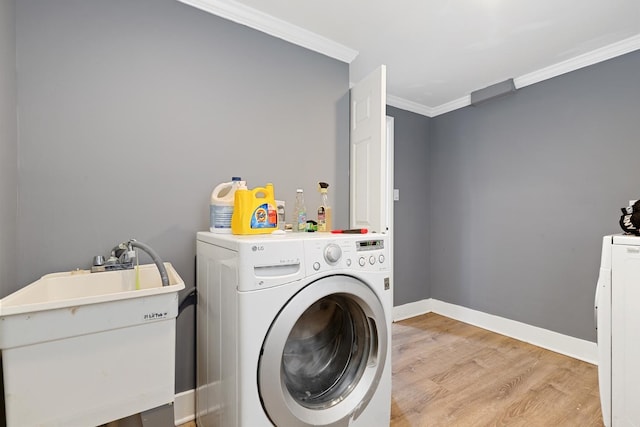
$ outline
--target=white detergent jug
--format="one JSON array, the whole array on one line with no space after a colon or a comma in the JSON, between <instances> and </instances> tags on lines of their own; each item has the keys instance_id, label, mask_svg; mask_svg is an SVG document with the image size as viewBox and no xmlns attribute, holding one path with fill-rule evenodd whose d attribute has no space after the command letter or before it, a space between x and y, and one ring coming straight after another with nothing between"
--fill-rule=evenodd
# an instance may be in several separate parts
<instances>
[{"instance_id":1,"label":"white detergent jug","mask_svg":"<svg viewBox=\"0 0 640 427\"><path fill-rule=\"evenodd\" d=\"M235 191L240 188L246 189L246 182L242 181L240 177L232 177L232 181L228 182L222 183L215 187L211 195L210 204L210 231L214 233L231 233L231 220L233 215Z\"/></svg>"}]
</instances>

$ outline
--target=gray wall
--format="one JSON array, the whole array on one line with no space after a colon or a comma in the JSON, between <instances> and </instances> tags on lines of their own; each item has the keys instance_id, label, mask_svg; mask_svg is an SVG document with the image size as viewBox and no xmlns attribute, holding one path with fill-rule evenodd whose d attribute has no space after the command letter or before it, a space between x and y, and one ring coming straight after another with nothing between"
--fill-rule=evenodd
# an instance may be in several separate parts
<instances>
[{"instance_id":1,"label":"gray wall","mask_svg":"<svg viewBox=\"0 0 640 427\"><path fill-rule=\"evenodd\" d=\"M17 256L16 246L17 240L17 146L16 61L15 38L15 0L0 0L0 298L18 289L16 260Z\"/></svg>"},{"instance_id":2,"label":"gray wall","mask_svg":"<svg viewBox=\"0 0 640 427\"><path fill-rule=\"evenodd\" d=\"M434 118L430 126L431 244L431 297L595 342L593 302L601 252L601 235L619 232L619 209L640 195L640 51L630 54L521 89L511 96L494 100L477 107L469 107Z\"/></svg>"},{"instance_id":3,"label":"gray wall","mask_svg":"<svg viewBox=\"0 0 640 427\"><path fill-rule=\"evenodd\" d=\"M250 188L273 182L277 196L293 206L296 186L306 190L309 209L320 204L317 181L329 181L336 227L348 227L348 65L227 21L172 0L103 1L99 0L19 0L17 8L18 95L20 107L19 261L18 280L22 287L46 273L88 267L93 254L105 254L117 243L134 237L149 244L167 261L172 262L188 287L194 285L195 232L208 229L208 202L212 187L236 174L248 180ZM189 309L178 319L177 392L193 388L193 311Z\"/></svg>"},{"instance_id":4,"label":"gray wall","mask_svg":"<svg viewBox=\"0 0 640 427\"><path fill-rule=\"evenodd\" d=\"M430 298L430 287L428 266L430 255L429 239L430 205L429 168L427 167L430 155L428 141L430 119L424 116L387 106L387 115L394 118L394 188L400 189L400 199L394 203L394 306Z\"/></svg>"},{"instance_id":5,"label":"gray wall","mask_svg":"<svg viewBox=\"0 0 640 427\"><path fill-rule=\"evenodd\" d=\"M12 1L0 0L0 124L0 233L0 291L5 294L50 272L87 267L93 254L106 253L114 243L135 237L148 243L176 267L188 286L194 285L195 231L208 228L208 195L215 184L241 174L252 187L273 181L277 195L292 206L296 187L304 187L310 210L320 201L315 189L318 180L330 181L337 228L348 226L348 69L347 65L193 9L173 0L141 0L133 2L19 0L17 7L18 98L20 106L20 166L18 187ZM395 304L432 297L593 341L592 303L602 234L617 232L618 208L638 196L639 152L640 54L635 53L522 89L512 96L429 119L389 107L389 114L396 118L395 179L401 198L395 205ZM178 320L177 391L193 388L193 314L190 308ZM18 231L16 236L16 187L20 193ZM20 245L18 262L13 251L16 238Z\"/></svg>"}]
</instances>

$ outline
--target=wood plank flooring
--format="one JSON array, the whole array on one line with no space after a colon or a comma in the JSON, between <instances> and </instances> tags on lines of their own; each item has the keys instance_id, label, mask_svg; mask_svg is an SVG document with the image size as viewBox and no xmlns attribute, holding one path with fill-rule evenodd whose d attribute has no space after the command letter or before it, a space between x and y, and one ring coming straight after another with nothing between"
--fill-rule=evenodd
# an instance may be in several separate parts
<instances>
[{"instance_id":1,"label":"wood plank flooring","mask_svg":"<svg viewBox=\"0 0 640 427\"><path fill-rule=\"evenodd\" d=\"M602 426L596 366L476 327L434 314L430 313L395 323L393 329L393 387L391 423L392 427L483 426Z\"/></svg>"},{"instance_id":2,"label":"wood plank flooring","mask_svg":"<svg viewBox=\"0 0 640 427\"><path fill-rule=\"evenodd\" d=\"M468 427L483 426L570 427L603 426L600 407L596 366L445 317L430 313L393 324L392 374L393 380L391 427ZM180 427L195 427L194 421Z\"/></svg>"}]
</instances>

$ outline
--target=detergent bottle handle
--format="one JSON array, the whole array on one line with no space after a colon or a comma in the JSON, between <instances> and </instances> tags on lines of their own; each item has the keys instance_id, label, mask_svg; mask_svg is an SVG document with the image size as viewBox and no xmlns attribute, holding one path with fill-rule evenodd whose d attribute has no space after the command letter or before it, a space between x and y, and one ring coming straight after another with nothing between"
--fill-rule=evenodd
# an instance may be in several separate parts
<instances>
[{"instance_id":1,"label":"detergent bottle handle","mask_svg":"<svg viewBox=\"0 0 640 427\"><path fill-rule=\"evenodd\" d=\"M253 197L265 199L270 199L273 195L273 185L269 183L264 187L258 187L252 190ZM261 194L260 198L257 194Z\"/></svg>"},{"instance_id":2,"label":"detergent bottle handle","mask_svg":"<svg viewBox=\"0 0 640 427\"><path fill-rule=\"evenodd\" d=\"M262 187L257 187L252 190L252 193L255 198L267 198L268 196L268 194L266 188Z\"/></svg>"}]
</instances>

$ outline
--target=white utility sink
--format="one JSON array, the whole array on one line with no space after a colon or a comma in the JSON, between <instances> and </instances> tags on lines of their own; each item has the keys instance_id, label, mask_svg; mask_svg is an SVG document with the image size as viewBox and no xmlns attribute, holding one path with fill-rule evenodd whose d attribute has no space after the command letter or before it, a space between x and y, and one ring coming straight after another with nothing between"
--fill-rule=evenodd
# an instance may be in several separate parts
<instances>
[{"instance_id":1,"label":"white utility sink","mask_svg":"<svg viewBox=\"0 0 640 427\"><path fill-rule=\"evenodd\" d=\"M7 427L99 425L173 402L175 393L175 320L178 313L178 291L184 289L184 283L170 263L165 263L170 285L162 287L156 264L140 265L139 272L128 270L91 273L87 270L48 274L37 281L0 300L0 353L2 362L6 423Z\"/></svg>"}]
</instances>

